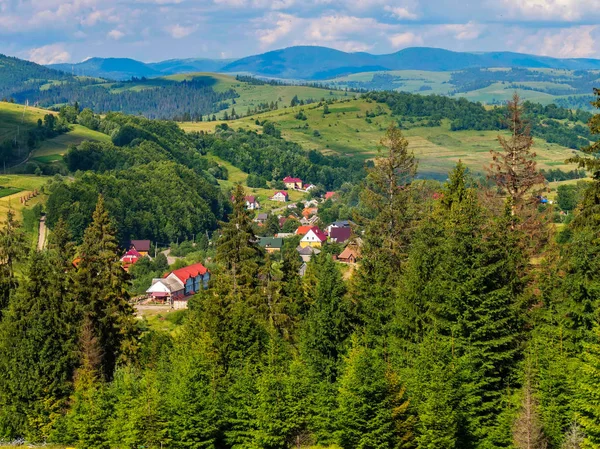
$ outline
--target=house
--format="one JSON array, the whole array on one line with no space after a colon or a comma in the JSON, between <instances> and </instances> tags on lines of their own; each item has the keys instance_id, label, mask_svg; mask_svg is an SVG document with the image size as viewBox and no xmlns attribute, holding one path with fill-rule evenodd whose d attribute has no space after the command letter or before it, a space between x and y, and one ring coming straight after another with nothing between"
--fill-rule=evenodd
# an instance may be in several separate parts
<instances>
[{"instance_id":1,"label":"house","mask_svg":"<svg viewBox=\"0 0 600 449\"><path fill-rule=\"evenodd\" d=\"M328 193L327 191L324 197L325 200L331 199L336 196L337 196L337 193L335 192L329 191Z\"/></svg>"},{"instance_id":2,"label":"house","mask_svg":"<svg viewBox=\"0 0 600 449\"><path fill-rule=\"evenodd\" d=\"M283 179L283 183L285 184L286 189L299 190L301 190L303 186L303 183L301 179L287 176Z\"/></svg>"},{"instance_id":3,"label":"house","mask_svg":"<svg viewBox=\"0 0 600 449\"><path fill-rule=\"evenodd\" d=\"M309 218L303 217L299 220L302 225L311 227L315 225L319 220L319 217L316 215L314 215Z\"/></svg>"},{"instance_id":4,"label":"house","mask_svg":"<svg viewBox=\"0 0 600 449\"><path fill-rule=\"evenodd\" d=\"M354 245L350 245L345 248L343 252L337 257L337 260L344 263L355 263L360 257L360 252L358 247Z\"/></svg>"},{"instance_id":5,"label":"house","mask_svg":"<svg viewBox=\"0 0 600 449\"><path fill-rule=\"evenodd\" d=\"M296 250L297 250L303 262L309 262L312 256L314 255L318 255L321 251L318 249L314 247L310 246L303 247L299 246Z\"/></svg>"},{"instance_id":6,"label":"house","mask_svg":"<svg viewBox=\"0 0 600 449\"><path fill-rule=\"evenodd\" d=\"M317 214L318 212L318 208L312 207L308 207L304 209L303 208L302 214L305 218L309 218L309 217Z\"/></svg>"},{"instance_id":7,"label":"house","mask_svg":"<svg viewBox=\"0 0 600 449\"><path fill-rule=\"evenodd\" d=\"M266 213L259 213L253 221L259 224L260 225L264 224L267 220L268 218L268 214Z\"/></svg>"},{"instance_id":8,"label":"house","mask_svg":"<svg viewBox=\"0 0 600 449\"><path fill-rule=\"evenodd\" d=\"M309 246L316 247L321 247L323 243L327 241L327 235L321 230L315 226L310 229L304 236L300 241L300 246L303 247Z\"/></svg>"},{"instance_id":9,"label":"house","mask_svg":"<svg viewBox=\"0 0 600 449\"><path fill-rule=\"evenodd\" d=\"M350 239L352 232L351 228L347 227L333 227L329 233L329 237L332 242L339 243L343 243Z\"/></svg>"},{"instance_id":10,"label":"house","mask_svg":"<svg viewBox=\"0 0 600 449\"><path fill-rule=\"evenodd\" d=\"M312 229L313 226L308 225L305 225L298 227L295 232L296 235L300 235L304 236L308 231Z\"/></svg>"},{"instance_id":11,"label":"house","mask_svg":"<svg viewBox=\"0 0 600 449\"><path fill-rule=\"evenodd\" d=\"M253 210L260 209L260 205L259 203L254 196L246 196L245 199L246 205L246 209L249 210Z\"/></svg>"},{"instance_id":12,"label":"house","mask_svg":"<svg viewBox=\"0 0 600 449\"><path fill-rule=\"evenodd\" d=\"M336 228L350 228L353 223L354 225L354 223L348 220L338 220L340 221L336 221L327 227L326 230L329 234L331 231L331 229Z\"/></svg>"},{"instance_id":13,"label":"house","mask_svg":"<svg viewBox=\"0 0 600 449\"><path fill-rule=\"evenodd\" d=\"M277 252L282 250L283 244L283 238L279 237L261 237L259 241L259 245L263 248L269 253Z\"/></svg>"},{"instance_id":14,"label":"house","mask_svg":"<svg viewBox=\"0 0 600 449\"><path fill-rule=\"evenodd\" d=\"M283 191L277 191L270 199L273 201L283 202L287 202L289 197L287 192Z\"/></svg>"},{"instance_id":15,"label":"house","mask_svg":"<svg viewBox=\"0 0 600 449\"><path fill-rule=\"evenodd\" d=\"M129 267L134 264L140 259L144 256L136 250L135 249L131 249L125 253L121 258L120 260L124 270L128 272L129 271Z\"/></svg>"},{"instance_id":16,"label":"house","mask_svg":"<svg viewBox=\"0 0 600 449\"><path fill-rule=\"evenodd\" d=\"M167 273L163 278L153 279L151 287L145 292L151 297L168 302L175 309L187 308L187 301L189 297L202 290L208 288L208 282L210 278L210 273L206 267L201 263L198 263Z\"/></svg>"},{"instance_id":17,"label":"house","mask_svg":"<svg viewBox=\"0 0 600 449\"><path fill-rule=\"evenodd\" d=\"M151 241L149 240L131 240L130 242L129 249L134 249L138 252L143 256L148 256L151 246Z\"/></svg>"},{"instance_id":18,"label":"house","mask_svg":"<svg viewBox=\"0 0 600 449\"><path fill-rule=\"evenodd\" d=\"M303 190L308 191L312 190L312 189L316 188L316 186L312 184L304 184L303 186Z\"/></svg>"}]
</instances>

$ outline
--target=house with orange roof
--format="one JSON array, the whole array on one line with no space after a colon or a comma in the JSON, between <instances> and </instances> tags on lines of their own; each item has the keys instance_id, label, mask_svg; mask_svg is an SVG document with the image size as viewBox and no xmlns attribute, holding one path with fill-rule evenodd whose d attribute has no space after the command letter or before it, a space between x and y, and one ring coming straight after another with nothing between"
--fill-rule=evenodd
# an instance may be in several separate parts
<instances>
[{"instance_id":1,"label":"house with orange roof","mask_svg":"<svg viewBox=\"0 0 600 449\"><path fill-rule=\"evenodd\" d=\"M324 198L326 200L330 199L338 195L336 194L338 193L331 191L327 192L326 191Z\"/></svg>"},{"instance_id":2,"label":"house with orange roof","mask_svg":"<svg viewBox=\"0 0 600 449\"><path fill-rule=\"evenodd\" d=\"M298 227L295 232L296 235L300 235L303 236L314 227L310 225L304 225L299 227Z\"/></svg>"},{"instance_id":3,"label":"house with orange roof","mask_svg":"<svg viewBox=\"0 0 600 449\"><path fill-rule=\"evenodd\" d=\"M152 298L166 302L170 304L172 308L177 309L187 308L187 302L189 297L207 288L210 277L210 271L201 263L197 263L192 265L178 269L166 274L161 278L153 279L152 284L146 292Z\"/></svg>"}]
</instances>

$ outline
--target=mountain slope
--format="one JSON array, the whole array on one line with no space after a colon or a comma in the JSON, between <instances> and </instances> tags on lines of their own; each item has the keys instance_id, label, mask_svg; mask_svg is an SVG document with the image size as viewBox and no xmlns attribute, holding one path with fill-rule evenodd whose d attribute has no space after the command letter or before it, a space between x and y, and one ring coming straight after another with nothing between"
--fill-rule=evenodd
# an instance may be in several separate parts
<instances>
[{"instance_id":1,"label":"mountain slope","mask_svg":"<svg viewBox=\"0 0 600 449\"><path fill-rule=\"evenodd\" d=\"M377 70L408 70L453 71L471 68L498 67L549 68L576 70L587 70L600 69L600 60L588 59L562 59L507 52L475 53L456 52L434 48L408 48L392 54L384 55L374 55L366 53L348 53L323 47L305 46L282 49L240 59L224 67L224 72L246 72L264 76L313 80L322 80L338 76Z\"/></svg>"},{"instance_id":2,"label":"mountain slope","mask_svg":"<svg viewBox=\"0 0 600 449\"><path fill-rule=\"evenodd\" d=\"M220 72L225 66L234 61L233 59L229 59L217 60L201 58L191 58L189 59L175 59L154 63L148 63L147 66L163 74L167 75L184 73L203 72Z\"/></svg>"},{"instance_id":3,"label":"mountain slope","mask_svg":"<svg viewBox=\"0 0 600 449\"><path fill-rule=\"evenodd\" d=\"M53 64L48 67L79 75L119 80L129 79L132 77L152 77L162 75L159 71L152 68L142 62L128 58L91 58L80 63L72 64Z\"/></svg>"},{"instance_id":4,"label":"mountain slope","mask_svg":"<svg viewBox=\"0 0 600 449\"><path fill-rule=\"evenodd\" d=\"M0 99L12 97L16 93L26 90L34 91L46 84L73 79L70 75L27 61L12 57L10 57L0 54Z\"/></svg>"}]
</instances>

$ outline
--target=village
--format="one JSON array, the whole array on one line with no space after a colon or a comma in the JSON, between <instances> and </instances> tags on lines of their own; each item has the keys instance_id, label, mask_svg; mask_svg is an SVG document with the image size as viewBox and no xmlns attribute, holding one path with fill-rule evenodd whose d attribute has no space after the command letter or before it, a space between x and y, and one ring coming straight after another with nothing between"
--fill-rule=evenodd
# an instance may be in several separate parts
<instances>
[{"instance_id":1,"label":"village","mask_svg":"<svg viewBox=\"0 0 600 449\"><path fill-rule=\"evenodd\" d=\"M361 238L354 234L355 224L350 220L337 220L326 224L319 218L319 206L327 201L335 202L338 198L337 193L329 191L318 197L302 200L295 203L290 202L290 190L308 193L317 186L304 183L301 179L288 176L282 179L285 190L277 190L268 198L283 205L263 213L259 199L251 195L245 196L245 208L251 214L255 232L255 243L274 258L278 258L285 245L294 245L301 265L298 274L304 276L311 259L325 251L338 263L346 265L351 273L360 257ZM168 306L172 309L187 309L189 299L202 290L209 288L211 257L205 260L167 271L160 277L153 278L144 293L136 298L138 303ZM126 251L120 259L123 269L129 272L133 266L145 258L152 260L157 254L157 244L147 240L131 240ZM179 258L169 257L169 266L173 265ZM170 248L160 252L168 256L172 252Z\"/></svg>"}]
</instances>

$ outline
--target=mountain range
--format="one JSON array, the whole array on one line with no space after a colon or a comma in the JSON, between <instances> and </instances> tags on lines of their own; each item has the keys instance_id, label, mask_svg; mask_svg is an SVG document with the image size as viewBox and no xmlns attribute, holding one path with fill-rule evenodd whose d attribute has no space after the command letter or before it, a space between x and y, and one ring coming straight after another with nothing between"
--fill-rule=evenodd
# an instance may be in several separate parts
<instances>
[{"instance_id":1,"label":"mountain range","mask_svg":"<svg viewBox=\"0 0 600 449\"><path fill-rule=\"evenodd\" d=\"M234 60L196 59L175 59L153 63L147 63L127 58L92 58L82 62L73 64L53 64L49 67L78 75L82 75L121 80L137 77L152 77L193 72L207 72L240 73L266 77L312 81L319 81L361 72L400 70L452 71L474 68L541 68L575 70L600 70L600 60L577 58L563 59L509 52L485 52L479 53L457 52L436 48L414 47L404 49L392 54L376 55L363 52L349 53L325 47L311 46L296 46Z\"/></svg>"}]
</instances>

